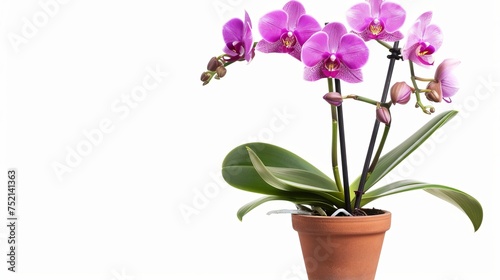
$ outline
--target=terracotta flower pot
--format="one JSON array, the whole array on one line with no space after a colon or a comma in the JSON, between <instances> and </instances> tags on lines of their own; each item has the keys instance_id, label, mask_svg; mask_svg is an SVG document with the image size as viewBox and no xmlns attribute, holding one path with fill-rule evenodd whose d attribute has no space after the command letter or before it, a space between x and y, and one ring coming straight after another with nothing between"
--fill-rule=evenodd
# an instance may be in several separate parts
<instances>
[{"instance_id":1,"label":"terracotta flower pot","mask_svg":"<svg viewBox=\"0 0 500 280\"><path fill-rule=\"evenodd\" d=\"M374 280L382 247L385 233L390 228L391 220L391 213L383 210L383 214L349 217L333 217L298 215L292 215L292 226L298 233L309 280Z\"/></svg>"}]
</instances>

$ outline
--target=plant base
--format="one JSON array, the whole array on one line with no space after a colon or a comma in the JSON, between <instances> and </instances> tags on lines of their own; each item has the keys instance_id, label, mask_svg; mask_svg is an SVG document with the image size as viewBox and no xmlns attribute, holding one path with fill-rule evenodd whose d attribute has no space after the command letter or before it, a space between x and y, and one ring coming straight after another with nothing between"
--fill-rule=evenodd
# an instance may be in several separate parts
<instances>
[{"instance_id":1,"label":"plant base","mask_svg":"<svg viewBox=\"0 0 500 280\"><path fill-rule=\"evenodd\" d=\"M382 247L385 233L390 228L391 220L391 213L387 211L381 211L382 214L348 217L333 217L298 215L292 215L292 226L298 233L309 280L374 280Z\"/></svg>"}]
</instances>

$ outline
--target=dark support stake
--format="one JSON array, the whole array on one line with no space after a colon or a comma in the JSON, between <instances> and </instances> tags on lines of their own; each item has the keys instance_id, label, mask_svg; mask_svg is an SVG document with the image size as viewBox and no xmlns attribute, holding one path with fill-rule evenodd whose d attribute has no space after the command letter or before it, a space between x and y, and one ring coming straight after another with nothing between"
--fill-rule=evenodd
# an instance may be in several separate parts
<instances>
[{"instance_id":1,"label":"dark support stake","mask_svg":"<svg viewBox=\"0 0 500 280\"><path fill-rule=\"evenodd\" d=\"M361 201L365 186L368 174L370 163L372 157L379 128L380 124L379 120L375 120L375 122L370 141L361 176L358 190L355 192L356 196L355 205L354 207L357 211L360 207ZM399 41L396 41L393 46L390 50L391 54L387 56L390 60L389 66L382 95L381 99L381 103L385 103L387 98L395 63L396 60L401 59L401 55L399 47Z\"/></svg>"}]
</instances>

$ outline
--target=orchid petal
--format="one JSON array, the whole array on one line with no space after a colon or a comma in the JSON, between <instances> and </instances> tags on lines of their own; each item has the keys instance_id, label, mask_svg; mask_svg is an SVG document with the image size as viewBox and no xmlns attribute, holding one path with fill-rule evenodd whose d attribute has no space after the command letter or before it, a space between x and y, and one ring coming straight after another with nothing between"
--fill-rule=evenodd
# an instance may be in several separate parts
<instances>
[{"instance_id":1,"label":"orchid petal","mask_svg":"<svg viewBox=\"0 0 500 280\"><path fill-rule=\"evenodd\" d=\"M280 41L272 42L267 42L266 40L262 40L257 43L256 50L257 50L263 53L280 53L283 51L282 44Z\"/></svg>"},{"instance_id":2,"label":"orchid petal","mask_svg":"<svg viewBox=\"0 0 500 280\"><path fill-rule=\"evenodd\" d=\"M408 44L403 48L402 53L403 60L408 60L415 61L416 57L415 58L416 54L415 53L418 46L419 46L418 42L415 42L410 45L407 43Z\"/></svg>"},{"instance_id":3,"label":"orchid petal","mask_svg":"<svg viewBox=\"0 0 500 280\"><path fill-rule=\"evenodd\" d=\"M302 47L302 51L301 58L302 62L308 67L312 67L316 65L320 62L327 56L330 54L327 46L328 38L328 34L322 31L320 31L311 36L308 41L306 41Z\"/></svg>"},{"instance_id":4,"label":"orchid petal","mask_svg":"<svg viewBox=\"0 0 500 280\"><path fill-rule=\"evenodd\" d=\"M387 42L393 42L398 41L404 38L404 36L401 32L397 31L396 32L390 33L385 32L381 34L378 36L378 40L384 41Z\"/></svg>"},{"instance_id":5,"label":"orchid petal","mask_svg":"<svg viewBox=\"0 0 500 280\"><path fill-rule=\"evenodd\" d=\"M250 27L251 30L252 28L252 24L251 19L247 11L245 11L245 21L246 25Z\"/></svg>"},{"instance_id":6,"label":"orchid petal","mask_svg":"<svg viewBox=\"0 0 500 280\"><path fill-rule=\"evenodd\" d=\"M389 2L385 2L381 4L380 13L380 18L383 19L385 25L385 29L388 33L392 33L398 30L404 23L406 17L406 13L404 9L399 5L394 3Z\"/></svg>"},{"instance_id":7,"label":"orchid petal","mask_svg":"<svg viewBox=\"0 0 500 280\"><path fill-rule=\"evenodd\" d=\"M319 63L311 67L305 67L304 70L304 76L303 76L306 81L316 81L323 78L327 78L326 77L321 70L323 66L323 64L321 60Z\"/></svg>"},{"instance_id":8,"label":"orchid petal","mask_svg":"<svg viewBox=\"0 0 500 280\"><path fill-rule=\"evenodd\" d=\"M296 1L290 1L284 5L283 10L284 11L288 14L288 22L287 26L286 26L288 30L295 30L295 29L298 25L299 20L301 16L305 14L305 9L303 5L300 2Z\"/></svg>"},{"instance_id":9,"label":"orchid petal","mask_svg":"<svg viewBox=\"0 0 500 280\"><path fill-rule=\"evenodd\" d=\"M454 79L453 78L454 81L449 80L445 81L442 81L441 85L442 89L443 99L448 99L456 94L459 90L459 88L457 84L458 81ZM451 101L447 101L448 103Z\"/></svg>"},{"instance_id":10,"label":"orchid petal","mask_svg":"<svg viewBox=\"0 0 500 280\"><path fill-rule=\"evenodd\" d=\"M413 59L411 57L410 60L411 60L415 63L422 66L429 66L434 64L434 58L430 55L420 56L415 53L414 55L415 55Z\"/></svg>"},{"instance_id":11,"label":"orchid petal","mask_svg":"<svg viewBox=\"0 0 500 280\"><path fill-rule=\"evenodd\" d=\"M420 22L416 22L410 29L408 33L407 39L406 46L412 46L418 43L419 43L421 35L417 33L418 28L419 30Z\"/></svg>"},{"instance_id":12,"label":"orchid petal","mask_svg":"<svg viewBox=\"0 0 500 280\"><path fill-rule=\"evenodd\" d=\"M347 29L345 27L342 23L333 22L328 24L322 30L328 34L328 50L332 52L333 53L337 52L339 45L338 45L343 35L347 33Z\"/></svg>"},{"instance_id":13,"label":"orchid petal","mask_svg":"<svg viewBox=\"0 0 500 280\"><path fill-rule=\"evenodd\" d=\"M417 18L417 22L418 22L422 23L419 25L424 27L428 25L429 25L432 19L432 11L429 11L424 13Z\"/></svg>"},{"instance_id":14,"label":"orchid petal","mask_svg":"<svg viewBox=\"0 0 500 280\"><path fill-rule=\"evenodd\" d=\"M435 74L435 78L436 80L440 80L445 79L451 76L452 71L461 63L459 60L453 59L445 59L437 68Z\"/></svg>"},{"instance_id":15,"label":"orchid petal","mask_svg":"<svg viewBox=\"0 0 500 280\"><path fill-rule=\"evenodd\" d=\"M380 14L380 8L383 1L384 0L371 0L367 1L369 2L371 10L371 14L373 18L378 18Z\"/></svg>"},{"instance_id":16,"label":"orchid petal","mask_svg":"<svg viewBox=\"0 0 500 280\"><path fill-rule=\"evenodd\" d=\"M297 59L300 61L301 59L301 53L302 47L298 44L296 44L293 48L293 50L287 52L288 54Z\"/></svg>"},{"instance_id":17,"label":"orchid petal","mask_svg":"<svg viewBox=\"0 0 500 280\"><path fill-rule=\"evenodd\" d=\"M438 26L434 25L430 25L426 27L425 34L423 34L422 41L427 42L428 42L436 49L434 50L438 50L442 44L443 40L443 34L441 30Z\"/></svg>"},{"instance_id":18,"label":"orchid petal","mask_svg":"<svg viewBox=\"0 0 500 280\"><path fill-rule=\"evenodd\" d=\"M448 98L456 94L459 90L458 83L458 78L452 73L455 69L460 63L460 61L455 59L446 59L437 67L435 75L435 79L441 83L443 98Z\"/></svg>"},{"instance_id":19,"label":"orchid petal","mask_svg":"<svg viewBox=\"0 0 500 280\"><path fill-rule=\"evenodd\" d=\"M342 80L349 83L358 83L363 81L363 76L361 70L362 69L350 69L344 66L342 66L339 71L339 72L335 78Z\"/></svg>"},{"instance_id":20,"label":"orchid petal","mask_svg":"<svg viewBox=\"0 0 500 280\"><path fill-rule=\"evenodd\" d=\"M359 32L361 32L365 30L368 26L371 23L372 19L370 12L370 7L368 3L360 3L356 5L355 5L348 10L347 13L347 20L348 24L352 27L354 31Z\"/></svg>"},{"instance_id":21,"label":"orchid petal","mask_svg":"<svg viewBox=\"0 0 500 280\"><path fill-rule=\"evenodd\" d=\"M358 69L365 65L368 60L369 54L368 48L362 39L357 36L353 34L345 34L340 41L339 47L336 53L341 59L344 64L351 69Z\"/></svg>"},{"instance_id":22,"label":"orchid petal","mask_svg":"<svg viewBox=\"0 0 500 280\"><path fill-rule=\"evenodd\" d=\"M265 15L260 19L258 27L260 33L264 40L270 42L274 42L278 41L286 28L286 24L288 19L288 15L284 11L280 10L275 10L277 11L270 12Z\"/></svg>"},{"instance_id":23,"label":"orchid petal","mask_svg":"<svg viewBox=\"0 0 500 280\"><path fill-rule=\"evenodd\" d=\"M304 15L302 16L301 16L298 22L297 26L295 30L295 34L300 45L302 45L315 33L321 30L321 26L317 21L317 20L312 17L308 15Z\"/></svg>"},{"instance_id":24,"label":"orchid petal","mask_svg":"<svg viewBox=\"0 0 500 280\"><path fill-rule=\"evenodd\" d=\"M237 18L236 18L229 20L223 27L223 38L225 43L231 43L237 41L241 41L243 37L243 33L242 33L244 26L244 25L243 21Z\"/></svg>"}]
</instances>

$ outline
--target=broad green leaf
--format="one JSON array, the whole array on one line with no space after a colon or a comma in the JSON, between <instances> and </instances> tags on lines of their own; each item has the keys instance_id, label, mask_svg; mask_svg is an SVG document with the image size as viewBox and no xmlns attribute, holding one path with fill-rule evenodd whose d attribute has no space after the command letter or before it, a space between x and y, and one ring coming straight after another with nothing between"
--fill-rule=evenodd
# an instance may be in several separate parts
<instances>
[{"instance_id":1,"label":"broad green leaf","mask_svg":"<svg viewBox=\"0 0 500 280\"><path fill-rule=\"evenodd\" d=\"M237 147L230 152L223 161L222 174L225 181L232 186L246 191L270 195L285 195L285 191L270 184L263 180L252 164L247 148L251 148L266 166L271 166L270 169L276 177L285 181L289 181L300 172L309 174L303 180L298 182L306 185L311 183L309 177L314 176L316 181L320 184L325 183L325 187L331 186L332 191L336 191L336 186L332 179L327 176L308 162L294 154L282 148L272 145L264 143L248 143ZM290 169L284 172L284 168Z\"/></svg>"},{"instance_id":2,"label":"broad green leaf","mask_svg":"<svg viewBox=\"0 0 500 280\"><path fill-rule=\"evenodd\" d=\"M276 177L289 184L291 184L303 189L309 189L313 191L319 191L328 192L334 194L342 194L339 198L343 198L343 194L340 192L336 191L336 186L335 182L331 179L322 177L308 171L290 168L276 167L267 167L268 170Z\"/></svg>"},{"instance_id":3,"label":"broad green leaf","mask_svg":"<svg viewBox=\"0 0 500 280\"><path fill-rule=\"evenodd\" d=\"M335 210L331 205L320 200L316 200L312 198L304 197L297 197L288 195L286 196L265 196L252 201L246 204L239 209L237 213L237 216L240 221L242 221L243 217L252 210L266 202L279 200L282 201L287 201L291 202L295 204L303 204L310 205L319 206L329 211L333 211Z\"/></svg>"},{"instance_id":4,"label":"broad green leaf","mask_svg":"<svg viewBox=\"0 0 500 280\"><path fill-rule=\"evenodd\" d=\"M434 184L430 184L411 180L401 180L403 181L398 181L368 192L363 196L361 205L364 205L376 199L386 196L393 195L398 193L416 190L423 190L444 200L452 204L460 209L468 216L474 227L475 231L477 231L481 225L483 217L483 212L481 204L473 197L462 191L446 186Z\"/></svg>"},{"instance_id":5,"label":"broad green leaf","mask_svg":"<svg viewBox=\"0 0 500 280\"><path fill-rule=\"evenodd\" d=\"M253 150L247 147L251 161L257 172L265 182L279 190L294 192L309 192L314 193L327 199L337 205L343 203L343 200L331 195L333 191L320 185L325 182L320 176L307 172L301 172L294 169L289 169L289 173L286 172L287 168L278 168L281 176L284 176L290 180L286 181L279 178L272 173L263 163ZM298 172L302 176L297 176ZM299 181L292 181L291 180L297 180ZM295 176L289 176L294 174Z\"/></svg>"},{"instance_id":6,"label":"broad green leaf","mask_svg":"<svg viewBox=\"0 0 500 280\"><path fill-rule=\"evenodd\" d=\"M367 191L376 183L400 163L423 143L437 130L458 113L458 111L451 110L440 114L435 117L417 131L410 137L388 153L381 157L372 173L369 176L366 182L364 190Z\"/></svg>"},{"instance_id":7,"label":"broad green leaf","mask_svg":"<svg viewBox=\"0 0 500 280\"><path fill-rule=\"evenodd\" d=\"M277 146L265 143L256 142L254 143L249 143L238 146L228 153L223 162L223 169L230 168L234 175L238 168L245 166L252 166L251 160L247 151L247 147L253 150L261 160L265 166L272 167L284 167L307 171L322 177L326 180L331 180L327 175L305 160L293 153L287 150Z\"/></svg>"},{"instance_id":8,"label":"broad green leaf","mask_svg":"<svg viewBox=\"0 0 500 280\"><path fill-rule=\"evenodd\" d=\"M246 191L263 194L272 195L277 195L284 194L285 192L275 188L264 181L260 176L252 165L248 166L230 166L222 168L222 175L225 181L230 185L236 188Z\"/></svg>"}]
</instances>

